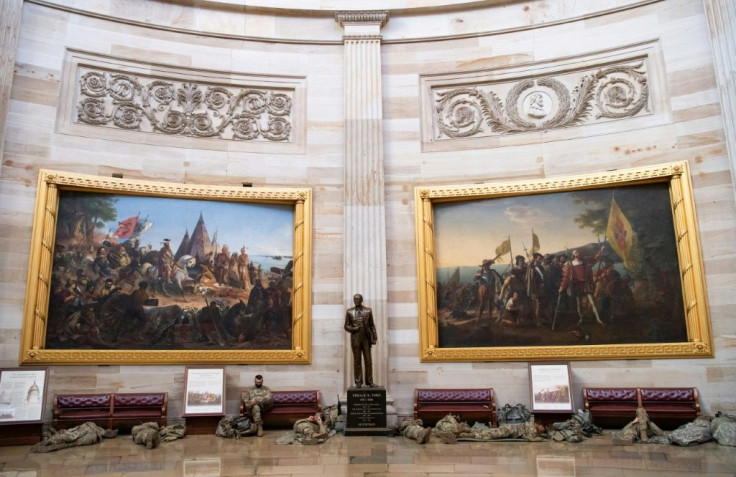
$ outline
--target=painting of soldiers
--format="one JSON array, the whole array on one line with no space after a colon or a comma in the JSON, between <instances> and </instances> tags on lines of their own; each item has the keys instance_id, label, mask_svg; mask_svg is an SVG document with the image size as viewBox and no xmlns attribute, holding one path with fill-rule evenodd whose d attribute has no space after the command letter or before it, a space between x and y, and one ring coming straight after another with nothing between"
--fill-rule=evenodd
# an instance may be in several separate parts
<instances>
[{"instance_id":1,"label":"painting of soldiers","mask_svg":"<svg viewBox=\"0 0 736 477\"><path fill-rule=\"evenodd\" d=\"M181 349L188 350L291 349L291 314L293 235L293 210L290 205L218 202L198 200L131 196L65 191L60 198L52 271L49 313L45 347L49 349ZM245 245L237 247L240 252L231 253L229 244L251 244L247 253ZM256 228L246 224L271 224Z\"/></svg>"},{"instance_id":2,"label":"painting of soldiers","mask_svg":"<svg viewBox=\"0 0 736 477\"><path fill-rule=\"evenodd\" d=\"M450 348L461 347L554 346L672 342L687 341L682 290L678 268L678 257L668 184L650 184L462 201L437 202L434 206L434 246L439 345Z\"/></svg>"}]
</instances>

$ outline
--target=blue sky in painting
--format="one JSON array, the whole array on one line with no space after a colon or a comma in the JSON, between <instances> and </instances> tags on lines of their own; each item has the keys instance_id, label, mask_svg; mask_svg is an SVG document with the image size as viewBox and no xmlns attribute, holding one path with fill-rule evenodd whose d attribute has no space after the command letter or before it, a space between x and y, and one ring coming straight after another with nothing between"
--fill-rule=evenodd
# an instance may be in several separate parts
<instances>
[{"instance_id":1,"label":"blue sky in painting","mask_svg":"<svg viewBox=\"0 0 736 477\"><path fill-rule=\"evenodd\" d=\"M597 241L598 237L588 229L580 229L574 220L587 206L573 201L571 192L556 193L456 202L438 203L434 205L435 248L437 267L476 266L486 258L495 258L495 248L510 236L512 253L524 255L524 249L530 249L532 244L532 229L540 239L541 253L550 253ZM602 242L606 237L599 237Z\"/></svg>"},{"instance_id":2,"label":"blue sky in painting","mask_svg":"<svg viewBox=\"0 0 736 477\"><path fill-rule=\"evenodd\" d=\"M227 244L232 252L237 251L244 245L250 255L271 254L291 256L293 252L293 206L286 204L269 204L147 197L117 195L116 207L119 221L139 215L141 220L146 218L154 224L141 238L141 245L145 246L151 244L154 249L159 249L164 238L170 238L172 247L175 251L187 231L192 234L201 212L211 241L216 231L218 245ZM104 232L115 232L118 226L117 222L110 222L105 225Z\"/></svg>"}]
</instances>

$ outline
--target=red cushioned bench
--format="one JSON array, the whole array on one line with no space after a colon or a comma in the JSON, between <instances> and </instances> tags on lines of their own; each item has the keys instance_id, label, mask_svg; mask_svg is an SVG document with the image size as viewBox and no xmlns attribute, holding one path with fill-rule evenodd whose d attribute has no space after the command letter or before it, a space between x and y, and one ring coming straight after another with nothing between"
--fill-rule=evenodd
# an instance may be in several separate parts
<instances>
[{"instance_id":1,"label":"red cushioned bench","mask_svg":"<svg viewBox=\"0 0 736 477\"><path fill-rule=\"evenodd\" d=\"M697 388L643 388L639 388L641 403L651 420L656 424L666 429L675 428L681 425L692 421L702 414L701 412Z\"/></svg>"},{"instance_id":2,"label":"red cushioned bench","mask_svg":"<svg viewBox=\"0 0 736 477\"><path fill-rule=\"evenodd\" d=\"M93 422L101 427L108 428L111 415L112 395L110 392L105 394L58 394L54 396L52 426L56 429L67 428L77 426L87 422Z\"/></svg>"},{"instance_id":3,"label":"red cushioned bench","mask_svg":"<svg viewBox=\"0 0 736 477\"><path fill-rule=\"evenodd\" d=\"M422 419L425 426L433 426L439 420L448 414L456 415L460 421L464 421L471 425L478 421L496 427L497 423L496 404L492 388L478 388L476 389L415 389L414 404L414 419Z\"/></svg>"},{"instance_id":4,"label":"red cushioned bench","mask_svg":"<svg viewBox=\"0 0 736 477\"><path fill-rule=\"evenodd\" d=\"M158 422L162 427L166 425L168 393L105 393L103 394L58 394L54 397L52 426L57 429L73 427L88 422L93 422L101 427L112 429L125 425L133 426L145 422Z\"/></svg>"},{"instance_id":5,"label":"red cushioned bench","mask_svg":"<svg viewBox=\"0 0 736 477\"><path fill-rule=\"evenodd\" d=\"M698 393L696 388L642 388L635 387L619 388L608 387L602 388L584 387L583 391L584 407L589 410L596 425L607 428L617 428L622 427L636 417L636 408L640 406L644 407L650 419L659 426L666 429L675 428L696 418L701 414Z\"/></svg>"},{"instance_id":6,"label":"red cushioned bench","mask_svg":"<svg viewBox=\"0 0 736 477\"><path fill-rule=\"evenodd\" d=\"M156 422L162 427L166 426L167 418L167 393L115 393L113 397L111 423L109 427L114 428L124 424L127 425L136 425L146 422Z\"/></svg>"},{"instance_id":7,"label":"red cushioned bench","mask_svg":"<svg viewBox=\"0 0 736 477\"><path fill-rule=\"evenodd\" d=\"M264 428L291 428L297 420L305 418L322 410L320 390L291 390L289 391L272 391L274 404L272 409L262 415ZM245 406L244 401L247 395L248 391L241 392L240 407L240 417L245 416Z\"/></svg>"}]
</instances>

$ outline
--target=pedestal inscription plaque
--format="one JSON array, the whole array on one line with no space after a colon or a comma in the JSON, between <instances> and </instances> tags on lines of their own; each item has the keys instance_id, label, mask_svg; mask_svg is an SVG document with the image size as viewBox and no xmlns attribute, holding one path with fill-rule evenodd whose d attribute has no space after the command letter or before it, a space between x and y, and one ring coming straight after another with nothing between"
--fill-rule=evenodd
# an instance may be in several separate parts
<instances>
[{"instance_id":1,"label":"pedestal inscription plaque","mask_svg":"<svg viewBox=\"0 0 736 477\"><path fill-rule=\"evenodd\" d=\"M372 435L389 435L389 430L386 426L386 390L382 387L374 387L370 388L351 388L347 390L347 423L345 431L345 436Z\"/></svg>"}]
</instances>

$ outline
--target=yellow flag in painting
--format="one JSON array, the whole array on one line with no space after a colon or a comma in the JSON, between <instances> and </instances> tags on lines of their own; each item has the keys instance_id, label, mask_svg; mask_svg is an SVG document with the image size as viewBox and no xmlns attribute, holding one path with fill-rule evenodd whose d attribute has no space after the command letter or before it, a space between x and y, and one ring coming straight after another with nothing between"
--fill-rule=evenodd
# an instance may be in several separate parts
<instances>
[{"instance_id":1,"label":"yellow flag in painting","mask_svg":"<svg viewBox=\"0 0 736 477\"><path fill-rule=\"evenodd\" d=\"M540 251L540 244L538 236L532 230L532 243L531 254L533 254Z\"/></svg>"},{"instance_id":2,"label":"yellow flag in painting","mask_svg":"<svg viewBox=\"0 0 736 477\"><path fill-rule=\"evenodd\" d=\"M507 253L510 253L511 249L510 238L509 238L503 242L497 247L496 246L495 252L497 257L503 255Z\"/></svg>"},{"instance_id":3,"label":"yellow flag in painting","mask_svg":"<svg viewBox=\"0 0 736 477\"><path fill-rule=\"evenodd\" d=\"M635 269L635 264L633 258L633 252L634 232L628 220L618 206L614 199L612 199L608 223L606 232L606 236L612 248L622 259L626 268L630 270Z\"/></svg>"}]
</instances>

